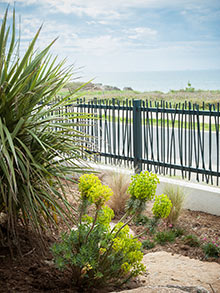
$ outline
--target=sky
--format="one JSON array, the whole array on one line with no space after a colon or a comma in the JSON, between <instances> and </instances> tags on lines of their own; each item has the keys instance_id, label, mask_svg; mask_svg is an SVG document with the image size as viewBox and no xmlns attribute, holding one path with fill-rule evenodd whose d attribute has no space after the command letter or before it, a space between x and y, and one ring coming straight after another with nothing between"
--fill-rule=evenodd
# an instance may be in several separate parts
<instances>
[{"instance_id":1,"label":"sky","mask_svg":"<svg viewBox=\"0 0 220 293\"><path fill-rule=\"evenodd\" d=\"M75 64L75 68L82 68L82 72L121 72L183 70L220 69L220 0L107 0L16 0L15 4L17 21L21 28L21 48L26 48L39 27L43 24L43 26L37 45L41 49L55 38L59 37L50 51L61 58L67 57L67 64ZM10 4L9 21L11 18L14 1L9 1L0 0L0 19L2 19L6 6Z\"/></svg>"}]
</instances>

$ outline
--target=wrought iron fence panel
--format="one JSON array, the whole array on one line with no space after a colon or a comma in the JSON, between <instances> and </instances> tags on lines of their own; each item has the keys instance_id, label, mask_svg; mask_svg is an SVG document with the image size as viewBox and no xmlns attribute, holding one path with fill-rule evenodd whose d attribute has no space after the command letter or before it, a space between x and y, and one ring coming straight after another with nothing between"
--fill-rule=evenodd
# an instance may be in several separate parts
<instances>
[{"instance_id":1,"label":"wrought iron fence panel","mask_svg":"<svg viewBox=\"0 0 220 293\"><path fill-rule=\"evenodd\" d=\"M77 112L91 115L91 119L88 117L84 127L79 130L88 133L87 142L88 150L92 153L96 153L95 160L103 162L107 164L124 164L130 167L134 167L137 172L146 169L159 174L179 176L193 180L219 185L220 168L219 130L220 116L219 105L209 105L209 109L205 109L204 102L202 108L190 102L180 103L173 105L164 101L152 103L148 101L138 100L120 102L114 99L110 100L100 100L94 99L86 104L85 100L77 100Z\"/></svg>"}]
</instances>

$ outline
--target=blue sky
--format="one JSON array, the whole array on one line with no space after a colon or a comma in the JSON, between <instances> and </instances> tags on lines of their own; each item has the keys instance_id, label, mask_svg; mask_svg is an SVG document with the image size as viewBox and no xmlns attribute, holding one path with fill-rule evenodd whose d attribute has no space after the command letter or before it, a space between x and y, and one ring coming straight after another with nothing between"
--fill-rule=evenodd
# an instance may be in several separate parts
<instances>
[{"instance_id":1,"label":"blue sky","mask_svg":"<svg viewBox=\"0 0 220 293\"><path fill-rule=\"evenodd\" d=\"M68 63L74 63L76 67L83 67L83 72L128 72L158 70L185 70L208 69L220 69L220 0L107 0L17 0L15 5L18 19L21 15L22 48L26 47L39 27L43 22L43 28L37 46L41 48L58 36L60 36L51 50L54 55L58 54L60 58L68 57ZM9 16L11 17L14 1L8 1L0 0L0 13L1 19L8 2L11 8Z\"/></svg>"}]
</instances>

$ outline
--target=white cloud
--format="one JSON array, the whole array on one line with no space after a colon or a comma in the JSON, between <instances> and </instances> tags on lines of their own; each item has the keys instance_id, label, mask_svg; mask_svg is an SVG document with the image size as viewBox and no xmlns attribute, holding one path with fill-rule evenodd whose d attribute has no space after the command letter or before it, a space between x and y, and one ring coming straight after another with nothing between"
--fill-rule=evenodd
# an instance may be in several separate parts
<instances>
[{"instance_id":1,"label":"white cloud","mask_svg":"<svg viewBox=\"0 0 220 293\"><path fill-rule=\"evenodd\" d=\"M102 35L104 36L100 36L88 38L76 38L72 44L71 48L75 48L72 50L85 54L89 54L92 56L98 56L116 52L122 47L121 40L110 35Z\"/></svg>"},{"instance_id":2,"label":"white cloud","mask_svg":"<svg viewBox=\"0 0 220 293\"><path fill-rule=\"evenodd\" d=\"M213 61L207 58L210 47L213 53L219 51L218 46L209 42L195 43L188 40L204 40L207 33L207 40L217 40L214 26L204 31L202 37L196 33L201 27L201 31L206 27L199 25L205 18L209 20L215 14L215 19L219 19L219 9L211 10L208 6L220 5L216 0L209 1L201 0L181 0L177 1L167 0L114 0L108 1L100 0L17 0L16 5L21 16L22 47L28 45L43 21L44 24L37 43L37 47L43 48L59 35L59 38L51 49L53 54L57 54L62 58L68 56L69 62L73 63L77 60L78 65L102 71L106 69L114 71L121 71L155 69L175 68L187 66L191 68L197 65L193 60L198 60L197 55L202 54L201 63L208 59L211 65ZM175 31L175 20L167 19L169 8L176 18L180 12L182 15ZM157 10L147 8L166 8L165 12L166 18L163 18L164 14L159 15ZM31 6L26 9L29 4L35 4L36 11L31 10ZM188 28L183 32L183 26L188 20ZM144 16L144 12L149 13L149 18ZM14 0L4 0L13 4ZM186 42L176 42L181 39ZM75 14L83 18L75 17ZM184 22L181 22L184 17Z\"/></svg>"},{"instance_id":3,"label":"white cloud","mask_svg":"<svg viewBox=\"0 0 220 293\"><path fill-rule=\"evenodd\" d=\"M128 16L128 9L131 13L133 9L140 8L162 8L166 7L174 8L178 8L182 9L183 7L191 10L196 9L197 10L210 5L213 7L219 6L219 0L206 1L204 0L180 0L176 1L168 0L115 0L108 1L100 0L35 0L17 0L16 3L19 3L25 6L31 5L32 4L43 5L52 12L58 12L66 14L75 14L81 16L86 15L94 19L98 18L105 19L105 18L112 19L120 19L121 17ZM15 0L9 0L6 2L13 4Z\"/></svg>"},{"instance_id":4,"label":"white cloud","mask_svg":"<svg viewBox=\"0 0 220 293\"><path fill-rule=\"evenodd\" d=\"M124 31L128 34L128 38L131 39L135 40L142 39L150 37L155 37L157 35L157 31L153 29L146 27L137 27L135 28L130 29L126 31Z\"/></svg>"}]
</instances>

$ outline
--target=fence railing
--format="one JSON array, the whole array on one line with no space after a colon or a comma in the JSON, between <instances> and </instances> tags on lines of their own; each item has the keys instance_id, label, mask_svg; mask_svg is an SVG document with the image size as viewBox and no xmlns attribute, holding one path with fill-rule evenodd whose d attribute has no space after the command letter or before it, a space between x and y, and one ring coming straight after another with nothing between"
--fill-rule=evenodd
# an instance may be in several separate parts
<instances>
[{"instance_id":1,"label":"fence railing","mask_svg":"<svg viewBox=\"0 0 220 293\"><path fill-rule=\"evenodd\" d=\"M219 185L220 167L219 130L220 117L219 104L215 105L211 105L206 109L195 104L185 103L172 105L164 102L152 104L151 102L141 100L127 101L120 102L116 100L95 100L86 103L85 100L77 100L77 112L91 114L98 119L86 119L84 126L79 126L80 130L85 132L89 135L86 139L86 143L89 150L97 154L96 159L103 161L107 164L122 164L136 168L136 172L146 169L159 174L179 176L193 180Z\"/></svg>"}]
</instances>

